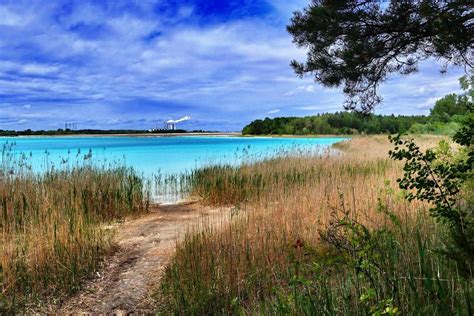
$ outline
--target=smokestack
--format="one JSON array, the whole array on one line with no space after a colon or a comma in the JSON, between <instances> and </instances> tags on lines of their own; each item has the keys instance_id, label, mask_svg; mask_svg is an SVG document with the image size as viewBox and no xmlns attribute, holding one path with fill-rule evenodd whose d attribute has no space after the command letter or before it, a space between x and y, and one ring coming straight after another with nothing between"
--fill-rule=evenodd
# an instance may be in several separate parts
<instances>
[{"instance_id":1,"label":"smokestack","mask_svg":"<svg viewBox=\"0 0 474 316\"><path fill-rule=\"evenodd\" d=\"M182 122L190 120L192 118L189 116L185 116L181 118L176 120L169 120L165 122L165 125L166 129L171 130L175 130L176 128L176 124Z\"/></svg>"},{"instance_id":2,"label":"smokestack","mask_svg":"<svg viewBox=\"0 0 474 316\"><path fill-rule=\"evenodd\" d=\"M185 116L177 120L169 120L165 123L172 124L174 123L174 124L190 120L192 118L189 116Z\"/></svg>"}]
</instances>

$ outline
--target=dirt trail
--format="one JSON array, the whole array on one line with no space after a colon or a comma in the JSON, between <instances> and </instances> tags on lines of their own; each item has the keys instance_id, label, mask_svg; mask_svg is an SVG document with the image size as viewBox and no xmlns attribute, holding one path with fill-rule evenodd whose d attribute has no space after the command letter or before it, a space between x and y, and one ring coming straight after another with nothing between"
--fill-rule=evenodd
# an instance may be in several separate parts
<instances>
[{"instance_id":1,"label":"dirt trail","mask_svg":"<svg viewBox=\"0 0 474 316\"><path fill-rule=\"evenodd\" d=\"M226 211L203 207L192 203L160 206L153 209L151 213L137 219L126 221L118 227L116 239L119 249L107 262L105 267L97 278L86 284L85 289L75 296L66 301L56 313L61 314L113 314L118 315L131 314L147 314L153 312L152 292L161 273L174 252L177 239L182 236L189 225L198 224L204 215L214 219L220 218L219 214Z\"/></svg>"}]
</instances>

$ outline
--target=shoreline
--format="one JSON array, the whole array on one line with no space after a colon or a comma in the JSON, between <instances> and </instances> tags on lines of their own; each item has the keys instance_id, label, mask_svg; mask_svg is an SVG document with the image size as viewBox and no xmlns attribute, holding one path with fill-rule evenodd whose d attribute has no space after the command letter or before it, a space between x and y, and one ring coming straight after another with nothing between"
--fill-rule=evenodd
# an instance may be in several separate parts
<instances>
[{"instance_id":1,"label":"shoreline","mask_svg":"<svg viewBox=\"0 0 474 316\"><path fill-rule=\"evenodd\" d=\"M30 135L8 136L0 136L0 139L5 138L59 138L63 137L68 138L93 137L132 137L143 138L166 137L195 137L199 136L216 137L231 137L254 138L348 138L348 137L352 138L359 135L343 135L329 134L295 135L244 135L239 132L218 132L214 133L208 132L210 133L163 133L133 134L75 134L53 135Z\"/></svg>"},{"instance_id":2,"label":"shoreline","mask_svg":"<svg viewBox=\"0 0 474 316\"><path fill-rule=\"evenodd\" d=\"M214 133L208 132L210 133L145 133L141 134L139 133L133 134L129 133L117 134L71 134L49 135L30 135L8 136L0 136L0 138L34 138L49 137L53 138L64 137L72 137L70 138L79 137L166 137L189 136L233 136L237 137L242 135L241 133L233 132L222 132Z\"/></svg>"}]
</instances>

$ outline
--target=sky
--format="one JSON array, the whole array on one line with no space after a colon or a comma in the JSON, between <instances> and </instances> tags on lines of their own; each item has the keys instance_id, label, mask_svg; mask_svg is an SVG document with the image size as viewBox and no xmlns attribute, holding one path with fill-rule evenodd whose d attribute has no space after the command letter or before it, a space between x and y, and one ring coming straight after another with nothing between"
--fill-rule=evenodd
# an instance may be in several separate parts
<instances>
[{"instance_id":1,"label":"sky","mask_svg":"<svg viewBox=\"0 0 474 316\"><path fill-rule=\"evenodd\" d=\"M180 124L180 128L228 131L238 131L253 119L282 116L302 116L342 110L344 97L340 89L326 89L309 78L299 79L288 64L293 59L305 61L305 51L295 47L286 29L293 12L305 7L307 0L98 0L94 1L16 0L0 0L0 129L62 129L66 121L73 122L80 128L121 129L145 129L162 127L164 121L190 115L191 120ZM421 64L419 73L405 77L393 75L379 89L385 102L376 109L377 114L427 114L437 99L448 93L459 92L458 78L464 74L462 69L450 69L447 74L440 75L438 63L430 60Z\"/></svg>"}]
</instances>

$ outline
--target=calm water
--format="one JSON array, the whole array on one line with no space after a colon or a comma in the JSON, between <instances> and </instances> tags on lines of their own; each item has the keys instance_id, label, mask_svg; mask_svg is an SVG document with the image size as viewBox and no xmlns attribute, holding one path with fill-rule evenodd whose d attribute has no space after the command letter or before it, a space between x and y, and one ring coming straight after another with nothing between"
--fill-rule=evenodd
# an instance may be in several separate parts
<instances>
[{"instance_id":1,"label":"calm water","mask_svg":"<svg viewBox=\"0 0 474 316\"><path fill-rule=\"evenodd\" d=\"M14 143L14 156L24 154L27 158L28 164L32 166L33 170L39 172L51 167L59 168L65 165L72 166L76 164L91 163L106 165L117 163L133 167L141 173L146 176L158 173L165 174L178 173L212 163L226 163L237 164L249 159L259 159L277 155L283 151L287 152L323 150L328 148L334 143L345 139L343 138L277 138L255 137L227 137L182 136L178 137L14 137L0 137L0 143Z\"/></svg>"}]
</instances>

